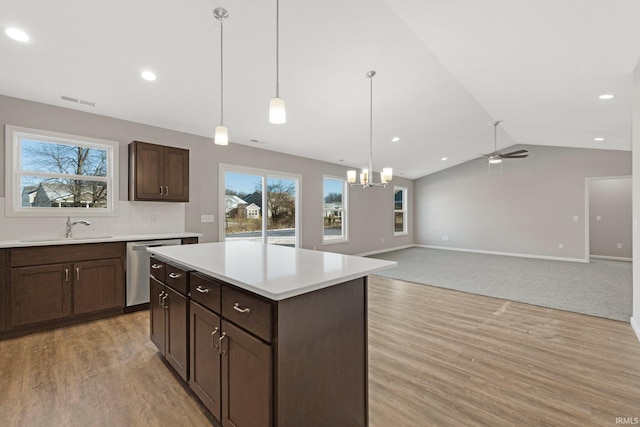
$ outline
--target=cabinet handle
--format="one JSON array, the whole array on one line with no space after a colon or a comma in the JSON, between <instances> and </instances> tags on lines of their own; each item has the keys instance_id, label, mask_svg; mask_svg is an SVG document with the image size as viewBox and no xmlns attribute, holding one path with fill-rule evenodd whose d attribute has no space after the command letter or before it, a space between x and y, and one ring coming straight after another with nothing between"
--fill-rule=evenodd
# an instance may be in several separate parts
<instances>
[{"instance_id":1,"label":"cabinet handle","mask_svg":"<svg viewBox=\"0 0 640 427\"><path fill-rule=\"evenodd\" d=\"M168 309L168 304L165 303L165 301L169 295L167 292L167 295L166 293L162 299L162 305L164 309Z\"/></svg>"},{"instance_id":2,"label":"cabinet handle","mask_svg":"<svg viewBox=\"0 0 640 427\"><path fill-rule=\"evenodd\" d=\"M80 268L75 268L76 276L76 280L80 280Z\"/></svg>"},{"instance_id":3,"label":"cabinet handle","mask_svg":"<svg viewBox=\"0 0 640 427\"><path fill-rule=\"evenodd\" d=\"M69 269L67 268L65 268L65 277L64 281L66 282L69 281Z\"/></svg>"},{"instance_id":4,"label":"cabinet handle","mask_svg":"<svg viewBox=\"0 0 640 427\"><path fill-rule=\"evenodd\" d=\"M169 194L168 186L165 186L165 196L168 196Z\"/></svg>"},{"instance_id":5,"label":"cabinet handle","mask_svg":"<svg viewBox=\"0 0 640 427\"><path fill-rule=\"evenodd\" d=\"M163 290L159 295L159 305L162 306L163 306L162 301L162 299L165 293Z\"/></svg>"},{"instance_id":6,"label":"cabinet handle","mask_svg":"<svg viewBox=\"0 0 640 427\"><path fill-rule=\"evenodd\" d=\"M217 341L215 338L215 336L219 330L218 326L217 328L216 326L215 328L211 334L212 338L212 344L213 348L218 349Z\"/></svg>"},{"instance_id":7,"label":"cabinet handle","mask_svg":"<svg viewBox=\"0 0 640 427\"><path fill-rule=\"evenodd\" d=\"M155 263L151 265L151 268L154 269L161 269L162 267L162 265L161 264L157 264Z\"/></svg>"},{"instance_id":8,"label":"cabinet handle","mask_svg":"<svg viewBox=\"0 0 640 427\"><path fill-rule=\"evenodd\" d=\"M201 287L203 286L198 286L196 289L198 292L206 294L209 292L209 289L205 288Z\"/></svg>"},{"instance_id":9,"label":"cabinet handle","mask_svg":"<svg viewBox=\"0 0 640 427\"><path fill-rule=\"evenodd\" d=\"M247 307L243 308L242 308L238 305L240 304L236 302L234 305L233 309L241 313L246 313L246 314L250 313L250 308Z\"/></svg>"},{"instance_id":10,"label":"cabinet handle","mask_svg":"<svg viewBox=\"0 0 640 427\"><path fill-rule=\"evenodd\" d=\"M160 195L163 195L163 186L160 186Z\"/></svg>"},{"instance_id":11,"label":"cabinet handle","mask_svg":"<svg viewBox=\"0 0 640 427\"><path fill-rule=\"evenodd\" d=\"M226 332L222 332L222 333L219 339L219 350L220 354L224 355L226 353L223 348L223 340L224 340L226 336Z\"/></svg>"},{"instance_id":12,"label":"cabinet handle","mask_svg":"<svg viewBox=\"0 0 640 427\"><path fill-rule=\"evenodd\" d=\"M180 275L172 272L172 273L169 274L169 277L172 279L176 279L180 277Z\"/></svg>"}]
</instances>

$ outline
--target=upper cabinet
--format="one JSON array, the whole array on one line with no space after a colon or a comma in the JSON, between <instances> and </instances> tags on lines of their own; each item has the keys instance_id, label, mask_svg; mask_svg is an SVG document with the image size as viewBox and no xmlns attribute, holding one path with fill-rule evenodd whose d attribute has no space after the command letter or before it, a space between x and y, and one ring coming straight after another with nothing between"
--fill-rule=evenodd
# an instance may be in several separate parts
<instances>
[{"instance_id":1,"label":"upper cabinet","mask_svg":"<svg viewBox=\"0 0 640 427\"><path fill-rule=\"evenodd\" d=\"M136 201L162 201L189 202L189 150L137 141L133 141L129 146L129 200Z\"/></svg>"}]
</instances>

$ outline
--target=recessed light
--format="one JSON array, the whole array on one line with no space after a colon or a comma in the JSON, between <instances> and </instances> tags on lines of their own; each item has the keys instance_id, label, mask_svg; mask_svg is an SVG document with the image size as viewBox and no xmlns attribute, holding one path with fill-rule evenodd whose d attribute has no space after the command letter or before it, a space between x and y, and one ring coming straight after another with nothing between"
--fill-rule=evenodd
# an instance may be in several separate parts
<instances>
[{"instance_id":1,"label":"recessed light","mask_svg":"<svg viewBox=\"0 0 640 427\"><path fill-rule=\"evenodd\" d=\"M156 74L151 71L147 70L146 70L141 73L141 76L144 80L149 81L155 81L157 77L156 78Z\"/></svg>"},{"instance_id":2,"label":"recessed light","mask_svg":"<svg viewBox=\"0 0 640 427\"><path fill-rule=\"evenodd\" d=\"M399 137L393 137L391 141L393 142L397 142L401 140L400 139Z\"/></svg>"},{"instance_id":3,"label":"recessed light","mask_svg":"<svg viewBox=\"0 0 640 427\"><path fill-rule=\"evenodd\" d=\"M445 161L449 159L447 157L443 157L442 156L441 161Z\"/></svg>"},{"instance_id":4,"label":"recessed light","mask_svg":"<svg viewBox=\"0 0 640 427\"><path fill-rule=\"evenodd\" d=\"M606 140L602 137L596 137L595 136L594 141L603 141Z\"/></svg>"},{"instance_id":5,"label":"recessed light","mask_svg":"<svg viewBox=\"0 0 640 427\"><path fill-rule=\"evenodd\" d=\"M599 99L605 100L609 100L615 98L615 95L613 94L603 94L599 96Z\"/></svg>"},{"instance_id":6,"label":"recessed light","mask_svg":"<svg viewBox=\"0 0 640 427\"><path fill-rule=\"evenodd\" d=\"M15 28L9 28L5 30L5 34L12 39L16 41L23 42L27 42L31 39L30 38L27 33L19 29Z\"/></svg>"}]
</instances>

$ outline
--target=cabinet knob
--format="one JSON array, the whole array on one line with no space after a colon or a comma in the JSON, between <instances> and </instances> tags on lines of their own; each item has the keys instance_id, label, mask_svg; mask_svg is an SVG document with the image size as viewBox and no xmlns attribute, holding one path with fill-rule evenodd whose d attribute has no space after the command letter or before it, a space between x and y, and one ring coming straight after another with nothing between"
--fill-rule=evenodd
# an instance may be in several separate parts
<instances>
[{"instance_id":1,"label":"cabinet knob","mask_svg":"<svg viewBox=\"0 0 640 427\"><path fill-rule=\"evenodd\" d=\"M197 291L201 293L207 294L209 291L209 289L207 288L203 288L201 285L197 287L196 290Z\"/></svg>"},{"instance_id":2,"label":"cabinet knob","mask_svg":"<svg viewBox=\"0 0 640 427\"><path fill-rule=\"evenodd\" d=\"M246 314L250 313L250 308L247 307L243 308L242 308L238 305L240 304L236 302L234 305L233 309L241 313L246 313Z\"/></svg>"}]
</instances>

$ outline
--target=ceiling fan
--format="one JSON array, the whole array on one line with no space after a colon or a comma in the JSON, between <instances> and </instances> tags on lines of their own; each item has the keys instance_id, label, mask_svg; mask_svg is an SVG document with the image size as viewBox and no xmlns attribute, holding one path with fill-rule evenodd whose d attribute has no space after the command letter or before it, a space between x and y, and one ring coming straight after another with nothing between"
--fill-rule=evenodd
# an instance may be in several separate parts
<instances>
[{"instance_id":1,"label":"ceiling fan","mask_svg":"<svg viewBox=\"0 0 640 427\"><path fill-rule=\"evenodd\" d=\"M497 128L501 121L494 121L489 123L494 127L494 152L487 154L482 155L488 159L489 164L496 164L501 163L503 159L524 158L528 157L528 151L523 149L508 153L501 153L497 151Z\"/></svg>"}]
</instances>

